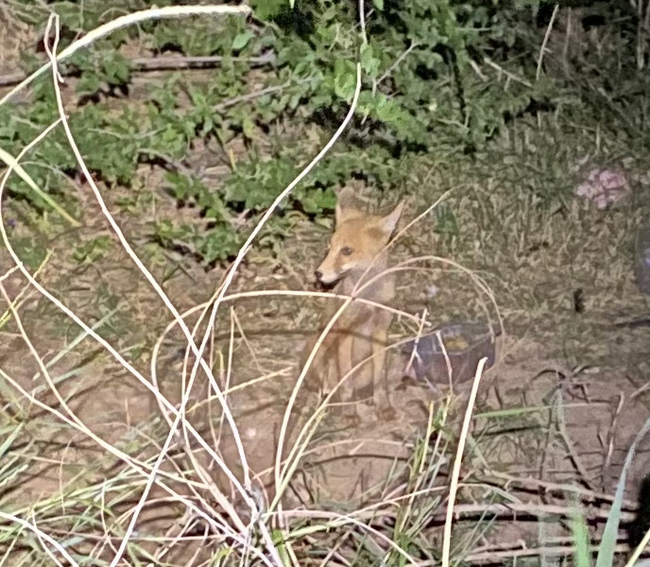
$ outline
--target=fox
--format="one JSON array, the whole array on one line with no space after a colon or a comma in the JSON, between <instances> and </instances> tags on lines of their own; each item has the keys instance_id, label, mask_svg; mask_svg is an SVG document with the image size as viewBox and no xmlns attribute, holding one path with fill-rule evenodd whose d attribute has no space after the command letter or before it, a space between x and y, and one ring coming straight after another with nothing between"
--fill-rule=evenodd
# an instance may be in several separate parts
<instances>
[{"instance_id":1,"label":"fox","mask_svg":"<svg viewBox=\"0 0 650 567\"><path fill-rule=\"evenodd\" d=\"M305 378L305 389L328 393L363 360L369 359L344 381L333 396L335 402L352 402L371 399L378 411L387 419L392 419L395 413L391 405L387 380L386 349L389 329L394 315L390 311L353 300L344 310L322 342ZM386 216L367 214L354 205L354 191L345 187L338 195L335 211L335 229L330 240L327 254L314 273L317 284L338 294L357 297L385 305L391 304L395 296L395 273L382 274L389 266L386 248L396 230L404 205L403 200ZM339 301L328 301L318 332L307 341L302 355L301 368L303 368L323 330L341 305ZM353 420L358 420L357 408L352 405L352 412L342 409Z\"/></svg>"}]
</instances>

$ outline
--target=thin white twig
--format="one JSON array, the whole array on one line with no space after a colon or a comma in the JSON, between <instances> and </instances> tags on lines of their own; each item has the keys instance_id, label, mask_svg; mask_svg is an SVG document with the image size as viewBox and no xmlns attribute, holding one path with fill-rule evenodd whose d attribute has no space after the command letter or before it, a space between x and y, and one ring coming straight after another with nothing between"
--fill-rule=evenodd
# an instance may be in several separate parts
<instances>
[{"instance_id":1,"label":"thin white twig","mask_svg":"<svg viewBox=\"0 0 650 567\"><path fill-rule=\"evenodd\" d=\"M299 518L316 519L324 519L328 520L329 527L335 528L349 524L355 525L361 530L373 535L383 542L388 547L403 557L410 564L417 567L420 563L411 555L385 534L372 526L357 519L351 514L346 515L338 513L334 511L322 511L294 509L286 512L288 516Z\"/></svg>"},{"instance_id":2,"label":"thin white twig","mask_svg":"<svg viewBox=\"0 0 650 567\"><path fill-rule=\"evenodd\" d=\"M477 393L484 367L488 359L485 357L478 362L477 368L464 419L451 477L446 518L444 529L443 544L441 563L441 567L449 567L450 552L451 546L451 532L455 499L458 488L458 482L463 455Z\"/></svg>"},{"instance_id":3,"label":"thin white twig","mask_svg":"<svg viewBox=\"0 0 650 567\"><path fill-rule=\"evenodd\" d=\"M156 19L177 18L193 16L232 15L249 15L252 11L247 5L235 6L210 5L208 6L172 6L143 10L119 17L92 30L66 48L57 55L56 59L59 63L68 58L80 49L88 46L117 30L145 21ZM15 87L0 100L0 107L50 68L51 62L41 67Z\"/></svg>"},{"instance_id":4,"label":"thin white twig","mask_svg":"<svg viewBox=\"0 0 650 567\"><path fill-rule=\"evenodd\" d=\"M556 4L555 6L545 33L538 57L536 73L536 81L539 81L541 74L543 60L546 49L553 27L554 22L559 11L560 4Z\"/></svg>"},{"instance_id":5,"label":"thin white twig","mask_svg":"<svg viewBox=\"0 0 650 567\"><path fill-rule=\"evenodd\" d=\"M15 515L0 511L0 518L14 522L31 531L37 535L41 539L51 544L73 567L79 567L79 565L58 542L42 531L37 527L31 523ZM49 549L45 548L46 551L54 561L60 564L52 554L52 553Z\"/></svg>"},{"instance_id":6,"label":"thin white twig","mask_svg":"<svg viewBox=\"0 0 650 567\"><path fill-rule=\"evenodd\" d=\"M98 202L102 211L125 250L161 298L174 317L179 322L179 326L185 335L191 348L200 359L196 362L205 370L207 375L211 377L211 370L198 352L191 334L174 305L132 249L106 206L100 193L82 157L68 124L62 99L59 84L62 80L58 70L55 54L59 41L59 14L53 13L48 20L45 36L46 51L50 60L59 115L69 144L82 171ZM174 421L153 468L146 486L133 512L130 522L118 551L109 567L115 567L120 560L128 543L129 539L154 483L156 475L169 449L180 422L184 417L184 409L188 401L189 391L184 393L180 409L176 414ZM250 476L244 450L234 419L219 389L215 388L216 393L222 405L223 410L232 432L246 479ZM241 493L254 514L255 503L242 488ZM54 27L53 45L50 49L49 40L52 27Z\"/></svg>"},{"instance_id":7,"label":"thin white twig","mask_svg":"<svg viewBox=\"0 0 650 567\"><path fill-rule=\"evenodd\" d=\"M95 435L94 433L65 415L45 404L25 390L0 368L0 376L33 405L51 414L68 425L77 429L89 437L100 446L125 463L130 470L146 478L148 474L144 471L152 468L146 464L122 452ZM157 485L170 495L174 500L179 502L192 512L208 523L217 532L221 529L226 537L230 538L243 546L244 542L241 536L231 529L228 525L221 522L216 522L214 518L195 505L190 499L182 496L170 488L163 482L156 480ZM192 488L195 483L178 475L174 475L161 470L159 475L167 477L174 482L187 484ZM257 557L266 565L273 567L269 560L257 550L255 550ZM29 509L22 511L26 513Z\"/></svg>"},{"instance_id":8,"label":"thin white twig","mask_svg":"<svg viewBox=\"0 0 650 567\"><path fill-rule=\"evenodd\" d=\"M43 139L60 121L57 120L23 148L16 158L5 171L0 182L0 234L4 245L16 266L33 287L105 349L131 374L159 400L174 417L178 413L174 407L144 376L125 360L123 356L108 342L51 293L40 284L25 267L10 243L3 218L2 197L9 178L17 165L27 153ZM220 457L189 423L188 430L197 441L224 472L228 478L240 492L246 498L240 483ZM110 445L86 428L82 431L105 449L132 466L133 459ZM55 411L31 396L5 374L3 378L32 402L47 411ZM172 493L186 505L192 508L208 521L212 522L209 516L194 507L192 503L176 494ZM256 550L257 555L264 563L271 565L266 558ZM68 420L59 413L55 412L60 419ZM159 483L162 488L169 491L164 483ZM76 422L70 421L70 425L74 426ZM136 467L137 472L143 472Z\"/></svg>"}]
</instances>

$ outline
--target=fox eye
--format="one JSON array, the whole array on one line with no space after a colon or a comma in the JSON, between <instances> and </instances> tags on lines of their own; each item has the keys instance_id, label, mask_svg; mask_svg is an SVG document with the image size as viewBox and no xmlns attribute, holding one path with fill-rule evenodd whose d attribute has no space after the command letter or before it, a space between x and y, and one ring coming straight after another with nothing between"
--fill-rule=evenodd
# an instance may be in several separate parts
<instances>
[{"instance_id":1,"label":"fox eye","mask_svg":"<svg viewBox=\"0 0 650 567\"><path fill-rule=\"evenodd\" d=\"M343 247L340 251L344 256L349 256L353 253L353 249L351 247L345 246L347 247Z\"/></svg>"}]
</instances>

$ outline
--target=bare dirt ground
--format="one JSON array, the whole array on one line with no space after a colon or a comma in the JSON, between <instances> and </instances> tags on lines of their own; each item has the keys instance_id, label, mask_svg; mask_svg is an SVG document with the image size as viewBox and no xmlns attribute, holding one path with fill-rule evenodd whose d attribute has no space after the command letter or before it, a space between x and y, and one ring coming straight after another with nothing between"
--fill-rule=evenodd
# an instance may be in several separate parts
<instances>
[{"instance_id":1,"label":"bare dirt ground","mask_svg":"<svg viewBox=\"0 0 650 567\"><path fill-rule=\"evenodd\" d=\"M480 471L495 483L495 472L557 485L575 485L593 494L613 494L625 455L636 434L649 417L646 383L649 329L609 328L610 323L642 312L643 298L638 295L628 272L621 287L626 291L615 299L600 296L596 284L589 291L588 300L610 308L587 322L567 306L546 316L554 321L537 322L532 316L522 325L525 309L505 298L513 314L505 317L505 329L515 328L500 343L498 363L484 378L472 431L479 444L468 455L467 471ZM222 308L212 357L222 385L226 382L228 359L232 358L229 381L236 389L229 398L251 468L267 489L267 499L273 496L272 472L276 457L277 441L286 404L298 374L297 360L306 334L313 326L315 301L280 299L244 300ZM300 473L287 497L287 506L315 505L350 508L387 496L407 473L413 442L425 431L430 408L439 408L443 398L425 384L403 379L406 357L392 356L392 398L399 415L394 422L382 423L367 409L358 430L342 429L331 418L323 421L299 468ZM55 366L57 376L74 367L78 373L59 388L72 410L86 426L109 443L121 445L141 427L151 432L161 431L160 412L151 395L129 375L88 346ZM103 453L96 444L60 429L38 427L40 438L39 465L9 501L27 504L50 496ZM312 265L317 263L326 234L321 233L305 251L305 268L292 265L280 272L262 262L246 267L236 289L295 289L299 275L308 283ZM142 315L131 318L156 335L170 319L133 269L124 269L108 287L123 290L127 306L134 301ZM52 311L36 298L22 310L28 331L41 355L58 352L76 334L62 322L56 337L50 324L41 325ZM218 281L217 274L197 269L178 273L166 283L166 291L180 309L206 301ZM475 297L470 285L446 284L457 276L442 273L435 280L441 294L433 300L432 317L453 318L465 307L470 314ZM177 330L165 344L158 367L163 393L179 403L183 342ZM28 391L37 370L21 340L13 333L0 365ZM647 442L638 453L626 490L629 510L649 463ZM547 285L548 295L540 294L542 300L557 304L562 291L548 285L549 271L529 271L522 292ZM402 283L398 297L406 310L420 301L430 275L424 275L421 283ZM82 297L94 295L93 277L83 286L84 277L76 277L77 292L63 290L59 293L84 311ZM241 471L233 440L226 427L219 446L224 459L236 471ZM460 397L448 430L458 433L463 405ZM43 402L60 407L39 380ZM209 413L213 424L218 422L217 402L213 399ZM39 411L33 414L36 423L49 423L52 419ZM205 413L193 420L199 430L206 431ZM405 337L404 325L397 322L393 340ZM148 377L148 357L136 366ZM445 310L445 290L454 290ZM516 290L517 278L506 284ZM230 353L230 328L235 332Z\"/></svg>"}]
</instances>

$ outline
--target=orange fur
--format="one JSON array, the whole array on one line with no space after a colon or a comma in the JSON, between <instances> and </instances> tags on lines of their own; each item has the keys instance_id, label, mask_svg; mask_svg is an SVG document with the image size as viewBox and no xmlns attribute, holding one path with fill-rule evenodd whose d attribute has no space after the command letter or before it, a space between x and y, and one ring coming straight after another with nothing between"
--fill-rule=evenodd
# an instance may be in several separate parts
<instances>
[{"instance_id":1,"label":"orange fur","mask_svg":"<svg viewBox=\"0 0 650 567\"><path fill-rule=\"evenodd\" d=\"M373 356L342 383L334 399L347 402L371 397L376 406L391 413L386 376L386 347L392 314L385 310L354 301L345 309L319 347L307 377L306 388L330 392L356 365ZM316 277L323 285L335 285L335 292L342 295L358 297L388 305L395 297L395 279L393 274L379 275L389 266L385 248L395 231L403 206L402 202L387 216L368 215L350 204L353 196L349 190L342 190L336 209L336 227L331 239L328 253L316 271ZM342 304L332 299L327 304L319 332L307 342L302 361L304 365L322 331ZM377 276L371 285L362 286Z\"/></svg>"}]
</instances>

